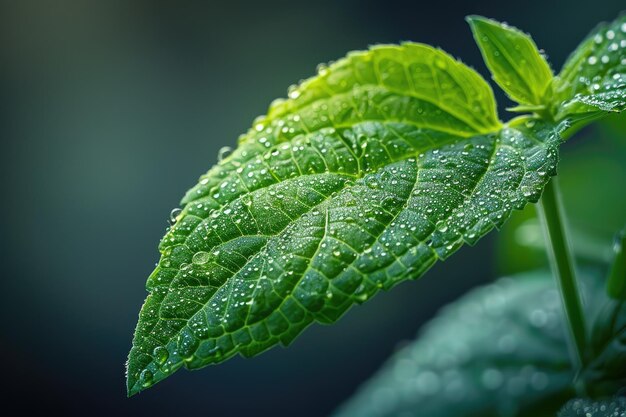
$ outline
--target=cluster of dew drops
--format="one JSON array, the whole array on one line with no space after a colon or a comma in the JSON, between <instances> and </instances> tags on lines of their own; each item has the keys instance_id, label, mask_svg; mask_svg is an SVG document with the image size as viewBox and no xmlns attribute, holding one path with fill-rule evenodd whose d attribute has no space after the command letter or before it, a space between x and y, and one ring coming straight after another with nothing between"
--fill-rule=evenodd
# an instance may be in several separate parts
<instances>
[{"instance_id":1,"label":"cluster of dew drops","mask_svg":"<svg viewBox=\"0 0 626 417\"><path fill-rule=\"evenodd\" d=\"M594 46L593 53L588 56L585 63L587 67L583 67L582 72L577 81L586 86L589 94L600 93L604 85L604 90L608 92L620 89L626 87L626 75L623 70L626 65L626 23L622 23L619 28L610 29L603 33L596 34L593 39ZM597 75L590 77L583 75L588 71L595 73L599 72L596 67L600 65L603 66L609 66L605 76ZM580 99L584 95L578 94L576 98Z\"/></svg>"},{"instance_id":2,"label":"cluster of dew drops","mask_svg":"<svg viewBox=\"0 0 626 417\"><path fill-rule=\"evenodd\" d=\"M180 207L176 207L171 210L168 221L169 225L166 231L169 231L180 219L183 211ZM220 163L228 157L233 151L232 147L225 146L220 148L218 152L218 163ZM209 180L204 179L204 184Z\"/></svg>"},{"instance_id":3,"label":"cluster of dew drops","mask_svg":"<svg viewBox=\"0 0 626 417\"><path fill-rule=\"evenodd\" d=\"M604 417L608 416L613 417L626 417L626 399L623 397L618 397L612 400L607 400L596 402L585 399L574 399L567 403L563 410L559 413L558 417L572 417L576 416L585 417Z\"/></svg>"},{"instance_id":4,"label":"cluster of dew drops","mask_svg":"<svg viewBox=\"0 0 626 417\"><path fill-rule=\"evenodd\" d=\"M165 347L159 346L154 349L153 355L157 363L164 364L168 361L169 352ZM199 252L194 254L192 262L195 264L201 264L206 263L209 259L211 255L206 252ZM182 217L182 209L176 208L171 211L169 220L170 228L176 224ZM232 148L228 147L223 147L218 154L218 163L224 161L232 152ZM151 384L151 375L147 374L151 371L146 369L140 378L145 384ZM296 99L300 93L295 87L291 87L288 94L291 99ZM327 72L327 67L323 65L318 68L318 73L323 74ZM438 385L431 382L433 381L426 381L423 386L432 387ZM263 124L259 123L254 126L257 131L263 130ZM430 378L432 375L428 373L424 373L421 378ZM336 256L340 256L342 254L338 251L331 252ZM293 122L299 122L299 116L294 116ZM266 147L270 145L270 143L259 142ZM527 191L523 194L526 196L530 195L532 191ZM442 227L442 232L446 231L443 225L437 225ZM461 210L457 216L464 216ZM433 155L437 154L438 150L434 150ZM376 189L375 185L366 184ZM626 32L626 23L623 28ZM445 163L446 159L440 162ZM473 238L474 234L468 237ZM418 156L423 157L423 153ZM363 145L367 145L366 141ZM451 245L448 249L452 249ZM522 160L525 158L522 155ZM468 152L462 152L465 154ZM621 42L626 43L626 41Z\"/></svg>"}]
</instances>

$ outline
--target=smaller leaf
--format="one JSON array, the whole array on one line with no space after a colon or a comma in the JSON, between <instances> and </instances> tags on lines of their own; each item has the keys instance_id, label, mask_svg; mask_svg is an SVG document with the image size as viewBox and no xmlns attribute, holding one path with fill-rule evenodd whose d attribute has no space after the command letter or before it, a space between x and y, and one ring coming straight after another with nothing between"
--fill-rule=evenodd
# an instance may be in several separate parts
<instances>
[{"instance_id":1,"label":"smaller leaf","mask_svg":"<svg viewBox=\"0 0 626 417\"><path fill-rule=\"evenodd\" d=\"M543 99L545 92L553 77L552 72L546 60L537 48L531 37L515 28L499 22L479 16L470 16L466 19L470 25L477 43L485 61L495 80L506 93L514 100L522 105L519 109L543 109Z\"/></svg>"},{"instance_id":2,"label":"smaller leaf","mask_svg":"<svg viewBox=\"0 0 626 417\"><path fill-rule=\"evenodd\" d=\"M612 23L599 25L581 44L571 55L568 59L560 73L553 81L553 105L557 108L553 111L558 121L568 116L587 117L589 112L623 111L626 107L626 14L623 14Z\"/></svg>"},{"instance_id":3,"label":"smaller leaf","mask_svg":"<svg viewBox=\"0 0 626 417\"><path fill-rule=\"evenodd\" d=\"M622 417L626 416L626 398L622 397L618 397L609 400L595 401L588 399L581 399L579 398L570 400L559 412L557 417Z\"/></svg>"},{"instance_id":4,"label":"smaller leaf","mask_svg":"<svg viewBox=\"0 0 626 417\"><path fill-rule=\"evenodd\" d=\"M615 256L608 278L607 285L607 289L608 295L612 298L622 300L626 300L626 254L624 248L626 245L626 229L616 236L614 248Z\"/></svg>"}]
</instances>

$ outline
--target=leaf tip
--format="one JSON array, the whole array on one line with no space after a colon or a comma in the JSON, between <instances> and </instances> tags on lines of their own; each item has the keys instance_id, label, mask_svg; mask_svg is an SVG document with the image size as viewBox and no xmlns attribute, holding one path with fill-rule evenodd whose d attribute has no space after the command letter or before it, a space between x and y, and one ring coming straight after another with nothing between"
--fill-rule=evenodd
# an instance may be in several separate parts
<instances>
[{"instance_id":1,"label":"leaf tip","mask_svg":"<svg viewBox=\"0 0 626 417\"><path fill-rule=\"evenodd\" d=\"M468 15L465 17L465 21L469 24L471 25L475 24L475 22L485 21L488 20L486 17L479 15L471 14L473 15Z\"/></svg>"},{"instance_id":2,"label":"leaf tip","mask_svg":"<svg viewBox=\"0 0 626 417\"><path fill-rule=\"evenodd\" d=\"M147 365L141 362L141 356L134 346L132 347L125 365L126 391L127 399L152 386L157 381L154 381L153 374Z\"/></svg>"},{"instance_id":3,"label":"leaf tip","mask_svg":"<svg viewBox=\"0 0 626 417\"><path fill-rule=\"evenodd\" d=\"M497 21L480 15L469 15L464 18L469 25L473 33L477 36L478 26L487 26L489 25L494 26L498 26L502 24Z\"/></svg>"},{"instance_id":4,"label":"leaf tip","mask_svg":"<svg viewBox=\"0 0 626 417\"><path fill-rule=\"evenodd\" d=\"M128 398L132 397L144 390L152 386L153 384L152 382L148 383L144 382L143 374L142 372L142 377L138 378L127 371L126 380L126 394Z\"/></svg>"},{"instance_id":5,"label":"leaf tip","mask_svg":"<svg viewBox=\"0 0 626 417\"><path fill-rule=\"evenodd\" d=\"M140 391L136 389L137 381L132 372L130 371L132 350L125 364L126 389L127 399L133 396Z\"/></svg>"},{"instance_id":6,"label":"leaf tip","mask_svg":"<svg viewBox=\"0 0 626 417\"><path fill-rule=\"evenodd\" d=\"M128 384L126 390L127 394L127 398L130 398L140 393L142 390L138 383L134 382L132 385Z\"/></svg>"}]
</instances>

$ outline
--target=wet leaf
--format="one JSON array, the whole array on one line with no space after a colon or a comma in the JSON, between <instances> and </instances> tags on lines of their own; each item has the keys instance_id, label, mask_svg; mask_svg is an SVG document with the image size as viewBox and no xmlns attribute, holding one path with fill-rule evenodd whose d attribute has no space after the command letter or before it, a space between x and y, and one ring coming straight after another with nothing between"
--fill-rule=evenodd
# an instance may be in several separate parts
<instances>
[{"instance_id":1,"label":"wet leaf","mask_svg":"<svg viewBox=\"0 0 626 417\"><path fill-rule=\"evenodd\" d=\"M528 108L538 110L544 105L544 95L553 77L552 72L545 58L540 52L530 36L509 25L479 16L469 16L467 19L484 59L496 82L512 99Z\"/></svg>"},{"instance_id":2,"label":"wet leaf","mask_svg":"<svg viewBox=\"0 0 626 417\"><path fill-rule=\"evenodd\" d=\"M288 99L274 101L265 117L258 118L251 129L240 137L237 149L220 151L220 160L182 199L182 210L172 213L172 226L159 245L161 259L146 283L149 295L141 311L127 366L127 382L129 396L149 387L181 367L195 369L226 360L236 354L252 356L279 343L287 346L309 323L333 323L352 305L366 301L382 289L386 290L403 281L418 278L439 259L445 259L465 243L472 244L508 218L512 210L537 201L549 177L555 174L561 135L571 124L571 116L559 123L524 115L504 125L498 120L491 88L477 73L439 50L423 44L405 43L401 45L382 45L363 52L354 52L331 66L320 66L317 76L289 89Z\"/></svg>"},{"instance_id":3,"label":"wet leaf","mask_svg":"<svg viewBox=\"0 0 626 417\"><path fill-rule=\"evenodd\" d=\"M591 33L572 54L568 59L553 85L554 95L552 99L557 120L569 117L584 119L594 117L599 113L613 111L622 111L626 106L626 13L622 15L610 24L603 23L596 28Z\"/></svg>"},{"instance_id":4,"label":"wet leaf","mask_svg":"<svg viewBox=\"0 0 626 417\"><path fill-rule=\"evenodd\" d=\"M362 302L404 280L418 278L439 259L445 259L466 242L471 244L506 220L511 211L539 198L542 188L556 169L560 127L530 118L522 118L504 127L498 121L491 89L478 74L441 51L425 45L408 43L398 46L377 46L366 52L353 53L289 91L289 99L274 102L265 118L260 118L240 140L239 146L206 174L185 196L182 211L160 244L161 260L146 284L150 294L142 309L128 363L128 390L131 395L149 387L181 367L194 369L226 360L236 354L251 356L277 344L288 344L312 322L333 323L353 304Z\"/></svg>"}]
</instances>

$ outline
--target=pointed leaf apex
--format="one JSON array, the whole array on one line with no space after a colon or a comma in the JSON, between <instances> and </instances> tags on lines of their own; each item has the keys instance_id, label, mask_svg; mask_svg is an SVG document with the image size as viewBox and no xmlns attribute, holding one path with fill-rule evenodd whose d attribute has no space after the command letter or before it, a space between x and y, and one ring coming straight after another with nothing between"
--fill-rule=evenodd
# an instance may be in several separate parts
<instances>
[{"instance_id":1,"label":"pointed leaf apex","mask_svg":"<svg viewBox=\"0 0 626 417\"><path fill-rule=\"evenodd\" d=\"M544 96L553 76L552 72L544 56L538 49L530 36L520 30L505 23L479 16L467 16L467 20L487 66L491 72L496 83L515 101L522 105L528 105L535 106L544 104Z\"/></svg>"}]
</instances>

